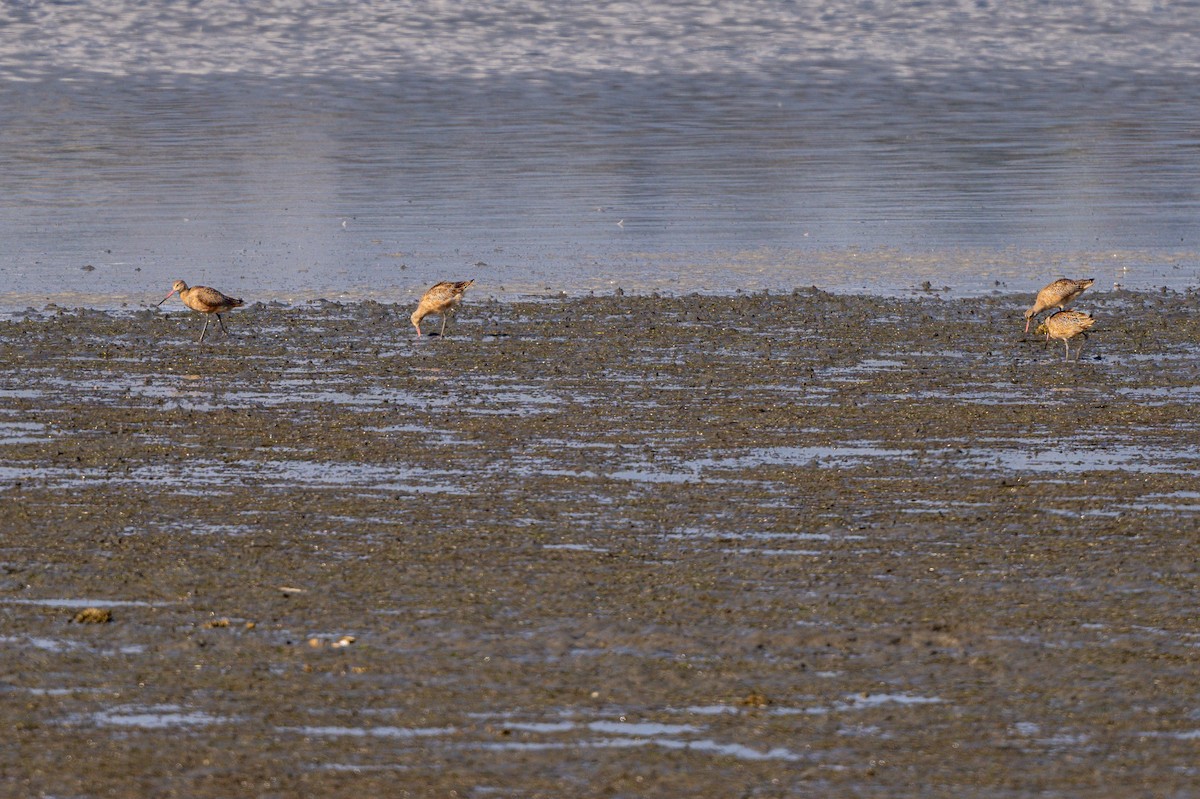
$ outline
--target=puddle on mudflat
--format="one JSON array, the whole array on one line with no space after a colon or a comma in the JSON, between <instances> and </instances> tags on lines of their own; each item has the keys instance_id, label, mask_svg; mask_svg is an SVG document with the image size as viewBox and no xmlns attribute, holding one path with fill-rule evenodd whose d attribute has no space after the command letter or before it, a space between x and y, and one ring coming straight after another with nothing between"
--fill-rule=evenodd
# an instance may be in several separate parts
<instances>
[{"instance_id":1,"label":"puddle on mudflat","mask_svg":"<svg viewBox=\"0 0 1200 799\"><path fill-rule=\"evenodd\" d=\"M235 538L252 536L261 531L259 527L254 525L237 525L211 521L201 518L194 518L185 520L178 520L164 526L164 529L176 530L184 534L198 536L211 536L223 538ZM134 536L145 533L145 529L133 527L122 530L123 535Z\"/></svg>"},{"instance_id":2,"label":"puddle on mudflat","mask_svg":"<svg viewBox=\"0 0 1200 799\"><path fill-rule=\"evenodd\" d=\"M0 389L0 399L39 399L45 396L45 392L35 389Z\"/></svg>"},{"instance_id":3,"label":"puddle on mudflat","mask_svg":"<svg viewBox=\"0 0 1200 799\"><path fill-rule=\"evenodd\" d=\"M1172 367L1179 365L1192 369L1200 360L1200 345L1188 343L1178 343L1169 349L1150 352L1117 352L1107 357L1114 363L1120 365L1150 363L1159 368L1168 365Z\"/></svg>"},{"instance_id":4,"label":"puddle on mudflat","mask_svg":"<svg viewBox=\"0 0 1200 799\"><path fill-rule=\"evenodd\" d=\"M89 474L92 479L99 480L104 476L97 470L69 469L53 467L28 467L20 466L16 467L0 465L0 480L24 484L38 484L50 487L66 487L82 485L86 480Z\"/></svg>"},{"instance_id":5,"label":"puddle on mudflat","mask_svg":"<svg viewBox=\"0 0 1200 799\"><path fill-rule=\"evenodd\" d=\"M599 733L609 737L596 738L586 737L563 741L547 740L530 740L495 742L466 742L458 744L459 748L499 751L547 751L558 750L632 748L652 746L668 749L710 754L754 761L765 760L799 761L803 756L785 747L758 749L740 743L719 741L710 738L692 737L706 732L706 727L685 723L635 722L620 720L573 721L569 720L546 722L505 720L504 728L534 735L558 735Z\"/></svg>"},{"instance_id":6,"label":"puddle on mudflat","mask_svg":"<svg viewBox=\"0 0 1200 799\"><path fill-rule=\"evenodd\" d=\"M510 751L534 751L579 748L615 748L649 746L709 753L747 760L774 760L797 761L803 756L787 747L755 748L737 742L715 740L709 735L707 726L691 722L629 721L623 716L616 720L584 720L569 712L566 718L547 720L514 719L506 714L472 714L481 719L498 719L506 730L526 733L530 736L561 736L600 733L609 737L564 741L527 739L519 741L463 743L463 747ZM759 716L763 714L781 716L821 715L867 711L894 705L916 707L945 704L941 698L902 693L893 694L846 695L844 699L826 706L757 708L723 704L690 706L673 712L691 717ZM869 728L858 726L851 732L861 737L872 736L887 737L887 728L876 725ZM816 676L837 676L831 673Z\"/></svg>"},{"instance_id":7,"label":"puddle on mudflat","mask_svg":"<svg viewBox=\"0 0 1200 799\"><path fill-rule=\"evenodd\" d=\"M538 446L550 449L581 450L597 450L614 451L619 449L621 445L609 442L597 441L581 441L556 438L542 438L537 441Z\"/></svg>"},{"instance_id":8,"label":"puddle on mudflat","mask_svg":"<svg viewBox=\"0 0 1200 799\"><path fill-rule=\"evenodd\" d=\"M28 637L0 636L0 643L11 644L17 649L32 649L50 653L87 652L98 657L112 657L120 655L137 655L145 652L147 647L140 645L127 645L114 648L107 648L70 640L32 636Z\"/></svg>"},{"instance_id":9,"label":"puddle on mudflat","mask_svg":"<svg viewBox=\"0 0 1200 799\"><path fill-rule=\"evenodd\" d=\"M314 770L341 772L352 774L393 771L398 772L411 770L410 766L399 764L381 764L359 765L344 763L323 763L310 766ZM475 793L481 793L477 787Z\"/></svg>"},{"instance_id":10,"label":"puddle on mudflat","mask_svg":"<svg viewBox=\"0 0 1200 799\"><path fill-rule=\"evenodd\" d=\"M687 733L701 732L703 728L685 724L667 724L647 722L623 722L595 721L586 724L586 728L593 731L615 734L640 736L675 735Z\"/></svg>"},{"instance_id":11,"label":"puddle on mudflat","mask_svg":"<svg viewBox=\"0 0 1200 799\"><path fill-rule=\"evenodd\" d=\"M535 476L546 476L595 479L600 476L597 472L589 470L583 471L575 469L556 467L551 459L539 456L515 455L501 465L488 470L494 473L501 472L506 474L520 477Z\"/></svg>"},{"instance_id":12,"label":"puddle on mudflat","mask_svg":"<svg viewBox=\"0 0 1200 799\"><path fill-rule=\"evenodd\" d=\"M908 514L940 514L955 510L976 510L989 508L992 506L986 503L955 501L950 500L940 501L904 498L896 501L899 506L898 512Z\"/></svg>"},{"instance_id":13,"label":"puddle on mudflat","mask_svg":"<svg viewBox=\"0 0 1200 799\"><path fill-rule=\"evenodd\" d=\"M1093 471L1123 471L1148 474L1172 474L1200 476L1200 447L1193 446L1165 447L1110 444L1100 447L1066 447L1029 452L1024 450L971 448L965 451L967 464L976 468L1056 474L1078 474Z\"/></svg>"},{"instance_id":14,"label":"puddle on mudflat","mask_svg":"<svg viewBox=\"0 0 1200 799\"><path fill-rule=\"evenodd\" d=\"M362 432L385 438L391 438L391 434L414 434L420 436L423 444L428 445L461 447L466 446L476 446L478 442L461 438L454 431L425 426L418 424L402 424L398 425L374 426L363 427Z\"/></svg>"},{"instance_id":15,"label":"puddle on mudflat","mask_svg":"<svg viewBox=\"0 0 1200 799\"><path fill-rule=\"evenodd\" d=\"M615 480L623 480L635 482L648 483L680 484L684 483L703 482L713 484L720 484L730 482L722 479L702 477L699 473L684 473L673 471L652 470L648 469L627 469L610 472L606 476Z\"/></svg>"},{"instance_id":16,"label":"puddle on mudflat","mask_svg":"<svg viewBox=\"0 0 1200 799\"><path fill-rule=\"evenodd\" d=\"M790 447L774 447L752 451L743 455L694 459L682 463L680 468L693 473L702 473L707 470L742 471L762 466L833 466L848 467L861 465L875 459L910 461L918 458L919 452L915 450L894 448L871 442L864 442L860 444L833 446Z\"/></svg>"},{"instance_id":17,"label":"puddle on mudflat","mask_svg":"<svg viewBox=\"0 0 1200 799\"><path fill-rule=\"evenodd\" d=\"M524 752L583 749L621 749L653 746L668 749L709 754L751 761L781 760L788 762L796 762L804 759L802 755L783 747L776 747L763 751L739 744L724 743L711 740L691 740L683 741L654 738L616 738L612 739L599 739L576 742L514 742L463 744L459 747L495 751L507 751Z\"/></svg>"},{"instance_id":18,"label":"puddle on mudflat","mask_svg":"<svg viewBox=\"0 0 1200 799\"><path fill-rule=\"evenodd\" d=\"M50 439L52 435L43 424L32 422L0 422L0 446L5 445L43 442Z\"/></svg>"},{"instance_id":19,"label":"puddle on mudflat","mask_svg":"<svg viewBox=\"0 0 1200 799\"><path fill-rule=\"evenodd\" d=\"M909 694L872 694L868 695L846 695L842 701L826 706L819 706L804 708L771 708L769 712L775 715L822 715L867 710L893 704L907 706L942 704L944 700L937 697L928 697Z\"/></svg>"},{"instance_id":20,"label":"puddle on mudflat","mask_svg":"<svg viewBox=\"0 0 1200 799\"><path fill-rule=\"evenodd\" d=\"M992 405L1068 405L1076 403L1067 397L1050 398L1036 393L1031 389L1019 389L1015 387L1007 386L981 390L977 389L958 391L925 390L889 395L894 398L915 401L923 401L932 400L965 404Z\"/></svg>"},{"instance_id":21,"label":"puddle on mudflat","mask_svg":"<svg viewBox=\"0 0 1200 799\"><path fill-rule=\"evenodd\" d=\"M343 737L405 739L435 737L453 735L459 732L458 728L450 727L424 728L407 728L391 726L367 727L311 726L300 726L298 727L274 727L277 732L298 734L310 737Z\"/></svg>"},{"instance_id":22,"label":"puddle on mudflat","mask_svg":"<svg viewBox=\"0 0 1200 799\"><path fill-rule=\"evenodd\" d=\"M569 732L577 729L578 725L574 722L515 722L509 721L505 723L505 728L517 731L545 734L565 732Z\"/></svg>"},{"instance_id":23,"label":"puddle on mudflat","mask_svg":"<svg viewBox=\"0 0 1200 799\"><path fill-rule=\"evenodd\" d=\"M718 551L724 554L747 555L776 556L793 556L814 557L827 554L819 550L764 549L746 548L727 548L718 550Z\"/></svg>"},{"instance_id":24,"label":"puddle on mudflat","mask_svg":"<svg viewBox=\"0 0 1200 799\"><path fill-rule=\"evenodd\" d=\"M855 711L864 711L892 705L911 706L939 705L945 703L944 699L904 693L890 693L886 694L846 694L843 700L826 705L802 706L773 706L762 708L723 704L694 706L688 706L682 710L689 714L709 716L752 714L763 714L783 716L822 715ZM833 679L842 676L842 672L819 671L812 676L828 679Z\"/></svg>"},{"instance_id":25,"label":"puddle on mudflat","mask_svg":"<svg viewBox=\"0 0 1200 799\"><path fill-rule=\"evenodd\" d=\"M1013 736L1025 739L1030 743L1036 744L1038 748L1024 746L1025 751L1035 751L1045 748L1057 749L1064 748L1074 749L1085 746L1091 740L1086 734L1074 733L1063 733L1047 736L1042 734L1041 725L1031 722L1018 722L1012 725L1010 732Z\"/></svg>"},{"instance_id":26,"label":"puddle on mudflat","mask_svg":"<svg viewBox=\"0 0 1200 799\"><path fill-rule=\"evenodd\" d=\"M683 708L683 712L691 714L704 716L737 715L748 711L746 708L732 705L707 705L703 706L690 706Z\"/></svg>"},{"instance_id":27,"label":"puddle on mudflat","mask_svg":"<svg viewBox=\"0 0 1200 799\"><path fill-rule=\"evenodd\" d=\"M1159 387L1149 388L1116 388L1116 393L1150 407L1179 403L1194 403L1200 401L1200 386L1194 385L1190 386Z\"/></svg>"},{"instance_id":28,"label":"puddle on mudflat","mask_svg":"<svg viewBox=\"0 0 1200 799\"><path fill-rule=\"evenodd\" d=\"M347 487L377 491L394 491L452 493L465 493L465 489L448 484L446 480L463 476L451 472L426 470L418 467L386 466L358 463L328 463L294 460L290 461L251 461L190 463L167 466L147 466L134 470L127 479L139 483L164 483L174 486L187 487L198 493L208 493L203 489L213 486L228 486L232 480L265 488L288 488L300 485L316 487Z\"/></svg>"},{"instance_id":29,"label":"puddle on mudflat","mask_svg":"<svg viewBox=\"0 0 1200 799\"><path fill-rule=\"evenodd\" d=\"M892 447L880 442L862 442L850 445L766 448L735 456L682 460L670 470L624 471L612 474L648 482L724 482L711 473L738 472L766 466L855 468L880 460L908 464L937 459L952 459L955 470L1069 474L1111 470L1147 473L1200 475L1200 446L1161 447L1107 444L1094 446L1077 445L1058 448L1045 448L1044 443L1014 439L1013 444L1026 444L1037 449L989 448L940 441L943 447L924 450Z\"/></svg>"},{"instance_id":30,"label":"puddle on mudflat","mask_svg":"<svg viewBox=\"0 0 1200 799\"><path fill-rule=\"evenodd\" d=\"M817 370L816 374L821 379L836 383L855 383L864 381L864 376L872 374L894 372L901 369L910 368L911 364L902 361L889 359L865 359L854 365L848 366L828 367Z\"/></svg>"},{"instance_id":31,"label":"puddle on mudflat","mask_svg":"<svg viewBox=\"0 0 1200 799\"><path fill-rule=\"evenodd\" d=\"M853 372L858 371L888 371L899 369L907 368L909 364L903 361L883 359L865 359L854 366L845 368L845 371Z\"/></svg>"},{"instance_id":32,"label":"puddle on mudflat","mask_svg":"<svg viewBox=\"0 0 1200 799\"><path fill-rule=\"evenodd\" d=\"M37 636L0 636L0 644L11 644L18 648L30 648L48 652L60 653L88 648L85 644L75 641Z\"/></svg>"},{"instance_id":33,"label":"puddle on mudflat","mask_svg":"<svg viewBox=\"0 0 1200 799\"><path fill-rule=\"evenodd\" d=\"M121 406L134 406L133 400L144 400L136 405L143 405L148 401L160 401L176 399L183 397L212 397L213 389L205 390L195 385L189 385L185 389L161 380L149 381L143 376L134 374L110 379L78 378L69 379L51 376L37 378L35 384L39 387L36 391L36 396L64 396L79 395L87 398L90 404L115 404Z\"/></svg>"},{"instance_id":34,"label":"puddle on mudflat","mask_svg":"<svg viewBox=\"0 0 1200 799\"><path fill-rule=\"evenodd\" d=\"M1138 737L1153 737L1168 738L1187 741L1200 740L1200 728L1195 730L1173 731L1154 731L1135 733Z\"/></svg>"},{"instance_id":35,"label":"puddle on mudflat","mask_svg":"<svg viewBox=\"0 0 1200 799\"><path fill-rule=\"evenodd\" d=\"M220 392L211 403L188 403L188 407L199 410L220 407L260 407L320 406L329 405L356 408L404 407L425 410L453 409L455 413L489 415L538 415L569 401L536 389L526 393L508 388L497 388L489 393L481 387L470 394L459 392L452 396L432 392L426 393L393 389L374 388L354 393L329 389L318 389L281 386L282 391L257 392L245 391ZM571 402L583 401L578 398L570 398Z\"/></svg>"},{"instance_id":36,"label":"puddle on mudflat","mask_svg":"<svg viewBox=\"0 0 1200 799\"><path fill-rule=\"evenodd\" d=\"M39 606L71 608L110 607L166 607L175 603L163 602L152 602L135 600L44 598L32 598L0 597L0 604L34 605Z\"/></svg>"},{"instance_id":37,"label":"puddle on mudflat","mask_svg":"<svg viewBox=\"0 0 1200 799\"><path fill-rule=\"evenodd\" d=\"M406 407L428 410L447 408L454 403L453 399L440 395L372 387L356 392L341 391L332 386L323 387L310 381L279 381L266 391L241 389L226 390L222 387L209 386L202 388L186 385L179 388L158 387L129 391L132 396L145 396L175 402L167 404L194 411L210 411L220 409L316 407L333 406L349 409L375 409L388 406Z\"/></svg>"},{"instance_id":38,"label":"puddle on mudflat","mask_svg":"<svg viewBox=\"0 0 1200 799\"><path fill-rule=\"evenodd\" d=\"M694 529L690 529L679 532L662 534L661 538L668 539L695 540L700 539L765 541L833 541L834 535L824 533L778 532L743 532L709 531ZM839 540L861 540L865 536L853 535L838 536Z\"/></svg>"},{"instance_id":39,"label":"puddle on mudflat","mask_svg":"<svg viewBox=\"0 0 1200 799\"><path fill-rule=\"evenodd\" d=\"M1200 512L1200 492L1192 491L1179 491L1166 494L1153 494L1144 496L1139 501L1123 506L1133 510L1148 510L1179 513L1195 513Z\"/></svg>"},{"instance_id":40,"label":"puddle on mudflat","mask_svg":"<svg viewBox=\"0 0 1200 799\"><path fill-rule=\"evenodd\" d=\"M143 466L118 475L99 469L74 470L49 468L21 469L0 467L0 479L18 479L56 489L102 484L168 488L182 495L202 496L235 491L241 486L252 485L263 489L308 486L316 488L344 487L373 492L383 491L454 494L470 493L467 489L453 485L450 481L464 476L453 472L425 470L418 467L384 466L356 463L325 463L310 461L232 461L197 460L166 465Z\"/></svg>"},{"instance_id":41,"label":"puddle on mudflat","mask_svg":"<svg viewBox=\"0 0 1200 799\"><path fill-rule=\"evenodd\" d=\"M90 723L99 726L119 727L146 730L156 730L202 726L223 723L232 723L239 720L234 718L217 716L201 711L189 710L177 705L153 705L144 707L136 706L126 706L106 709L74 719L72 723Z\"/></svg>"},{"instance_id":42,"label":"puddle on mudflat","mask_svg":"<svg viewBox=\"0 0 1200 799\"><path fill-rule=\"evenodd\" d=\"M350 409L374 409L389 407L434 410L453 408L456 412L489 415L533 415L545 413L566 403L587 405L595 399L581 395L561 396L534 385L496 383L469 385L469 391L457 388L452 396L440 391L416 391L369 385L357 391L345 391L346 380L281 379L272 381L262 390L244 387L223 376L201 375L119 375L109 378L65 378L48 374L31 378L34 388L0 389L0 398L36 399L48 396L81 395L91 404L137 407L151 404L197 411L210 411L219 409L278 408L300 406L332 406Z\"/></svg>"},{"instance_id":43,"label":"puddle on mudflat","mask_svg":"<svg viewBox=\"0 0 1200 799\"><path fill-rule=\"evenodd\" d=\"M690 529L683 531L659 535L663 540L690 542L697 545L703 544L743 542L748 545L723 547L713 550L724 554L773 557L814 557L828 554L824 549L795 549L767 546L751 546L751 544L773 544L791 542L863 541L865 536L853 534L835 535L824 533L786 532L738 532Z\"/></svg>"},{"instance_id":44,"label":"puddle on mudflat","mask_svg":"<svg viewBox=\"0 0 1200 799\"><path fill-rule=\"evenodd\" d=\"M563 544L543 544L542 549L548 550L573 551L599 553L606 553L610 551L609 549L592 545L567 543Z\"/></svg>"}]
</instances>

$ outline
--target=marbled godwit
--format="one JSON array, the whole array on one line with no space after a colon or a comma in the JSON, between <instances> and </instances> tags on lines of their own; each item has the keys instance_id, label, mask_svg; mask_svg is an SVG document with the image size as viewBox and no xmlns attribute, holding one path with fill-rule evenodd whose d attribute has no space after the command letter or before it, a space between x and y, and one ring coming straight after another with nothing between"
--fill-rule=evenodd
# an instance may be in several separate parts
<instances>
[{"instance_id":1,"label":"marbled godwit","mask_svg":"<svg viewBox=\"0 0 1200 799\"><path fill-rule=\"evenodd\" d=\"M219 314L243 305L243 300L238 298L232 298L212 288L201 286L189 287L183 280L177 280L173 285L172 291L157 304L160 305L173 295L178 293L183 303L188 307L206 315L206 320L199 342L202 343L211 319L209 315L215 315L222 331L229 335Z\"/></svg>"},{"instance_id":2,"label":"marbled godwit","mask_svg":"<svg viewBox=\"0 0 1200 799\"><path fill-rule=\"evenodd\" d=\"M424 317L430 314L441 314L442 322L440 335L444 334L447 314L459 304L466 289L473 285L473 280L458 282L440 282L431 287L422 297L416 310L410 317L419 337L421 335L420 322Z\"/></svg>"},{"instance_id":3,"label":"marbled godwit","mask_svg":"<svg viewBox=\"0 0 1200 799\"><path fill-rule=\"evenodd\" d=\"M1063 340L1066 351L1065 361L1069 361L1069 342L1073 337L1082 336L1086 340L1088 330L1094 325L1095 321L1089 314L1079 311L1067 310L1057 312L1046 319L1047 339L1052 338ZM1078 361L1081 354L1083 343L1081 341L1076 360Z\"/></svg>"},{"instance_id":4,"label":"marbled godwit","mask_svg":"<svg viewBox=\"0 0 1200 799\"><path fill-rule=\"evenodd\" d=\"M1066 305L1094 283L1094 279L1072 280L1063 278L1057 280L1043 288L1036 296L1034 305L1024 313L1027 323L1025 331L1028 334L1031 321L1037 314L1056 307L1063 311Z\"/></svg>"}]
</instances>

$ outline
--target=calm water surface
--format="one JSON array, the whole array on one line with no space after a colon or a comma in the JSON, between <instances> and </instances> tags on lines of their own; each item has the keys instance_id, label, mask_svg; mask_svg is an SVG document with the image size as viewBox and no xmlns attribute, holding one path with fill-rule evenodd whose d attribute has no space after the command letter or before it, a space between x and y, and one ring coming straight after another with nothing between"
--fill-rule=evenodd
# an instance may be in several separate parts
<instances>
[{"instance_id":1,"label":"calm water surface","mask_svg":"<svg viewBox=\"0 0 1200 799\"><path fill-rule=\"evenodd\" d=\"M1084 4L1061 10L1038 3L761 3L738 0L703 9L669 2L577 4L532 0L457 11L437 3L207 3L199 7L144 8L134 3L15 4L0 13L0 241L0 309L59 303L128 308L159 300L177 277L255 299L362 298L403 301L437 279L474 277L485 293L500 297L552 292L789 290L797 285L900 294L928 282L960 294L1035 288L1061 274L1094 276L1102 287L1200 286L1200 58L1199 4Z\"/></svg>"}]
</instances>

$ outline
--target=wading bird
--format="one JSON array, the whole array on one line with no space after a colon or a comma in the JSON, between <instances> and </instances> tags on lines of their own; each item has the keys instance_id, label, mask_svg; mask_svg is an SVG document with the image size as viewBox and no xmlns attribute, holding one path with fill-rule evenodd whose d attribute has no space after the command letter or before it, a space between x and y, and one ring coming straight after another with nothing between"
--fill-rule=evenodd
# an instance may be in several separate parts
<instances>
[{"instance_id":1,"label":"wading bird","mask_svg":"<svg viewBox=\"0 0 1200 799\"><path fill-rule=\"evenodd\" d=\"M1095 323L1095 319L1088 314L1080 311L1067 310L1057 312L1046 319L1045 323L1048 337L1063 340L1066 351L1065 360L1069 362L1070 340L1080 335L1086 341L1088 331ZM1081 342L1077 354L1076 361L1080 358L1083 342Z\"/></svg>"},{"instance_id":2,"label":"wading bird","mask_svg":"<svg viewBox=\"0 0 1200 799\"><path fill-rule=\"evenodd\" d=\"M420 322L426 315L437 314L441 316L442 320L440 335L444 335L447 315L461 302L464 292L473 284L473 280L458 282L440 282L431 287L422 297L416 310L410 317L419 337L421 335Z\"/></svg>"},{"instance_id":3,"label":"wading bird","mask_svg":"<svg viewBox=\"0 0 1200 799\"><path fill-rule=\"evenodd\" d=\"M232 298L212 288L201 286L189 287L183 280L177 280L173 285L172 291L157 304L159 306L173 295L178 293L182 301L187 307L204 314L206 318L199 342L202 343L211 319L211 315L215 315L222 331L229 335L219 314L243 305L243 300L239 298Z\"/></svg>"},{"instance_id":4,"label":"wading bird","mask_svg":"<svg viewBox=\"0 0 1200 799\"><path fill-rule=\"evenodd\" d=\"M1057 280L1040 290L1036 296L1034 304L1024 314L1027 321L1025 332L1028 333L1031 321L1036 315L1052 308L1064 309L1067 303L1073 300L1094 283L1093 279L1074 280L1062 278Z\"/></svg>"}]
</instances>

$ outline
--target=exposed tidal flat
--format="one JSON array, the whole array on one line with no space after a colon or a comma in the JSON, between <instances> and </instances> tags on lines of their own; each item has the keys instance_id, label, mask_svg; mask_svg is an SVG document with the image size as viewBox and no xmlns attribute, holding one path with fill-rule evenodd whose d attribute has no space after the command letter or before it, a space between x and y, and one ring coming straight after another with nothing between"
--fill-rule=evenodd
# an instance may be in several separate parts
<instances>
[{"instance_id":1,"label":"exposed tidal flat","mask_svg":"<svg viewBox=\"0 0 1200 799\"><path fill-rule=\"evenodd\" d=\"M226 317L232 335L196 344L202 322L196 314L47 309L0 322L0 703L10 744L0 748L0 793L63 796L796 796L1188 796L1200 780L1200 634L1196 622L1200 535L1200 295L1193 291L1087 293L1075 304L1099 319L1078 363L1064 363L1062 346L1022 332L1030 296L884 298L800 290L786 294L579 297L506 303L468 298L443 337L413 338L409 304L313 302L289 308L254 304Z\"/></svg>"}]
</instances>

